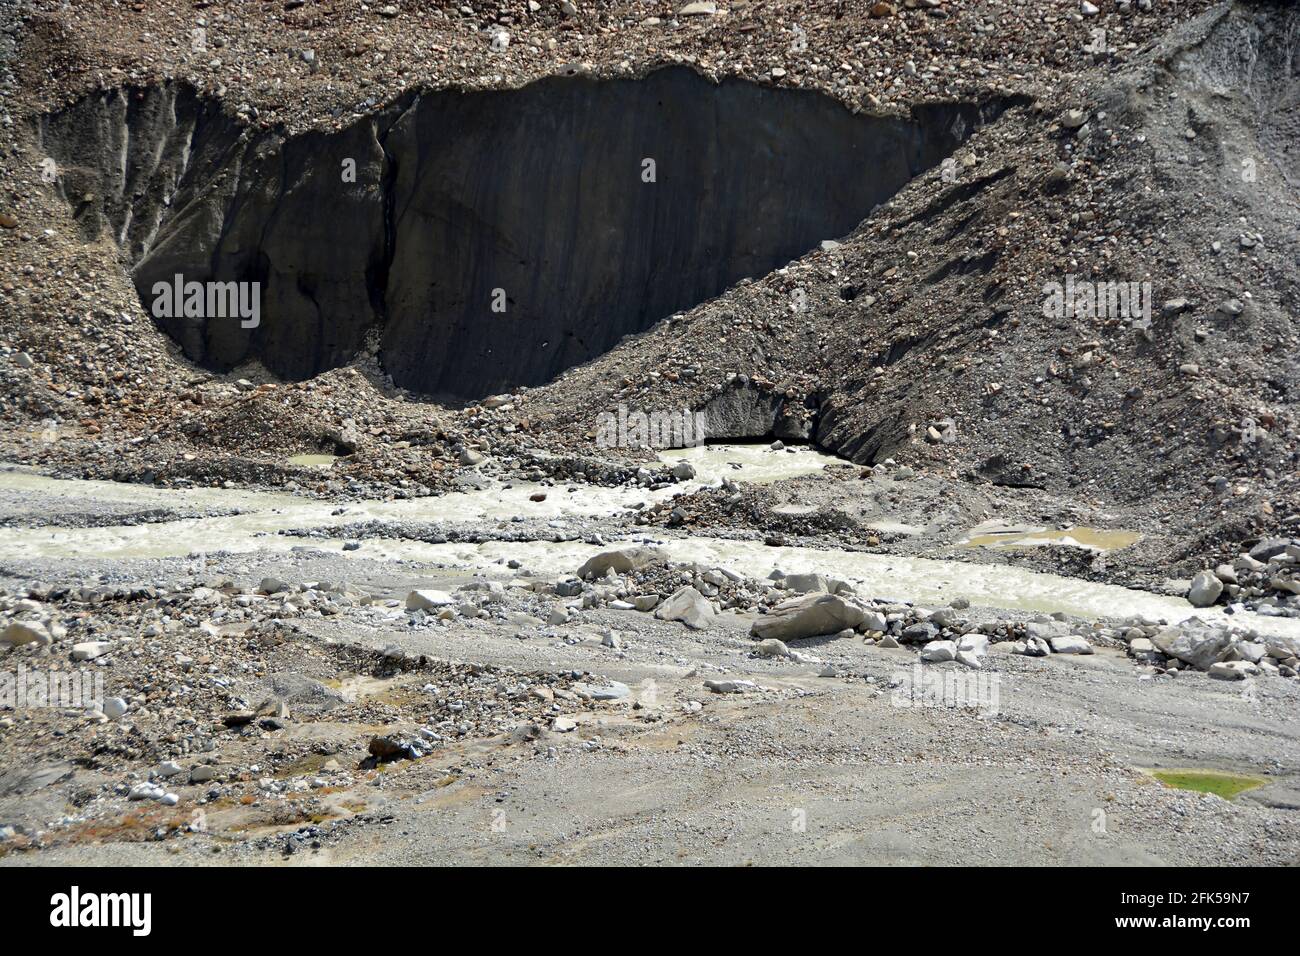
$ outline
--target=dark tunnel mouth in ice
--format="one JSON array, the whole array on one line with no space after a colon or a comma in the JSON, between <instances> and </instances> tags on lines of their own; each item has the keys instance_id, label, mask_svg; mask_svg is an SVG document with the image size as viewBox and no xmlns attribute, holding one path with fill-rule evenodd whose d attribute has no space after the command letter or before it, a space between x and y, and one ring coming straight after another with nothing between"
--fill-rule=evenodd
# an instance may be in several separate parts
<instances>
[{"instance_id":1,"label":"dark tunnel mouth in ice","mask_svg":"<svg viewBox=\"0 0 1300 956\"><path fill-rule=\"evenodd\" d=\"M855 114L827 95L733 80L715 82L685 67L666 67L638 79L548 78L511 91L416 91L333 132L292 135L251 129L187 87L172 84L108 91L41 119L42 147L59 165L61 185L88 240L109 232L121 249L143 304L193 361L219 372L255 359L282 379L302 379L338 366L377 344L380 362L399 387L460 400L544 382L611 349L620 339L720 294L745 277L758 278L853 228L917 174L940 163L977 127L999 115L1008 101L917 105L907 117ZM195 306L186 317L183 295L163 295L178 275L184 284L256 283L258 317Z\"/></svg>"}]
</instances>

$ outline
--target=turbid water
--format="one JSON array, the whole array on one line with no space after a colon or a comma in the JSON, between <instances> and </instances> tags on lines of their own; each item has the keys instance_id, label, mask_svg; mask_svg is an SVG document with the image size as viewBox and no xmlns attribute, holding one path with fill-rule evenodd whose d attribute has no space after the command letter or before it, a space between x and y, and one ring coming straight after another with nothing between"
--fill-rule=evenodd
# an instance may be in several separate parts
<instances>
[{"instance_id":1,"label":"turbid water","mask_svg":"<svg viewBox=\"0 0 1300 956\"><path fill-rule=\"evenodd\" d=\"M218 552L286 551L303 545L343 553L343 539L289 536L277 532L375 520L472 522L508 520L518 514L562 523L567 518L613 516L635 506L719 483L724 476L752 482L774 481L815 471L838 460L808 448L775 452L761 446L709 446L663 453L664 461L690 460L698 471L695 479L664 489L542 486L524 482L432 498L348 503L340 517L337 503L273 493L208 488L173 490L103 482L51 479L19 468L0 471L0 490L27 491L58 497L95 498L156 508L213 509L240 513L146 524L85 528L0 528L0 554L48 558L159 558ZM874 553L768 546L756 541L701 537L665 538L661 543L675 561L721 566L754 578L765 578L775 567L785 572L817 572L849 581L864 595L941 605L962 597L979 606L1039 612L1062 612L1088 619L1137 615L1177 622L1195 614L1205 620L1227 621L1264 632L1300 636L1300 621L1247 614L1228 617L1216 609L1195 610L1184 599L1009 566ZM431 562L462 573L503 574L502 560L515 559L536 574L560 576L572 573L589 556L611 545L543 541L434 544L400 538L370 538L356 554L366 558ZM543 502L529 500L539 490L547 492Z\"/></svg>"}]
</instances>

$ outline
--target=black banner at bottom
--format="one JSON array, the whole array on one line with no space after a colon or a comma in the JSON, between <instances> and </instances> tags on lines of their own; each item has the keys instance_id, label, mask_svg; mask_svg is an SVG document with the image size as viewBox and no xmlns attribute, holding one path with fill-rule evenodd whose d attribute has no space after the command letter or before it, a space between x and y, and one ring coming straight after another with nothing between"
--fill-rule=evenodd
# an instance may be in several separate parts
<instances>
[{"instance_id":1,"label":"black banner at bottom","mask_svg":"<svg viewBox=\"0 0 1300 956\"><path fill-rule=\"evenodd\" d=\"M628 931L630 918L700 917L690 871L621 873L613 899L606 874L591 878L579 871L546 875L528 874L517 889L499 870L371 870L364 868L31 869L0 865L7 937L22 940L33 934L111 940L118 944L176 942L190 950L231 945L230 933L283 934L290 925L295 943L341 943L353 932L371 942L376 924L433 918L441 940L461 927L482 934L482 913L497 910L530 926L550 908L553 918L572 906L586 933L598 927ZM776 892L790 902L788 915L888 919L925 915L927 944L941 943L946 934L969 944L973 920L1007 940L1043 941L1040 932L1051 931L1054 939L1087 942L1098 938L1188 941L1193 935L1222 944L1259 931L1287 934L1291 925L1295 886L1286 871L1257 869L1071 869L1029 870L895 869L874 871L865 881L857 874L835 874L808 884L780 877L781 888L773 888L771 875L750 870L728 876L728 891L710 902L711 919L731 923L751 903ZM590 905L601 898L618 906Z\"/></svg>"}]
</instances>

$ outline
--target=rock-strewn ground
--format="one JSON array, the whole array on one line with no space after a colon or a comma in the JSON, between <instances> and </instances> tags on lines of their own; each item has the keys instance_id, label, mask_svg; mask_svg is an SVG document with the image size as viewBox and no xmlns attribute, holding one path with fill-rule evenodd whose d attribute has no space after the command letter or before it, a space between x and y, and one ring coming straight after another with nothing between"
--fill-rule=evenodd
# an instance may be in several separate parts
<instances>
[{"instance_id":1,"label":"rock-strewn ground","mask_svg":"<svg viewBox=\"0 0 1300 956\"><path fill-rule=\"evenodd\" d=\"M341 550L332 529L289 550L206 551L181 558L8 558L0 569L1 692L27 696L0 714L0 853L5 863L420 862L658 862L815 860L831 844L836 858L869 862L1293 863L1300 838L1294 827L1299 636L1252 614L1181 624L1190 604L1158 617L1094 618L999 609L997 599L913 604L837 578L835 549L823 550L825 574L778 571L758 579L719 565L675 562L672 528L633 545L587 547L588 560L555 574L544 549L634 534L645 526L592 517L439 529L398 522L355 527ZM1263 785L1232 802L1161 788L1143 768L1184 766L1250 774ZM490 540L510 558L429 562L385 555L387 542L460 542L447 556ZM9 534L39 534L52 502L32 494L28 511L10 504ZM34 699L53 677L80 680L94 701ZM175 521L169 533L205 544L204 523L228 519L219 511ZM109 502L86 496L90 513L107 513ZM179 496L174 511L193 513L195 502Z\"/></svg>"}]
</instances>

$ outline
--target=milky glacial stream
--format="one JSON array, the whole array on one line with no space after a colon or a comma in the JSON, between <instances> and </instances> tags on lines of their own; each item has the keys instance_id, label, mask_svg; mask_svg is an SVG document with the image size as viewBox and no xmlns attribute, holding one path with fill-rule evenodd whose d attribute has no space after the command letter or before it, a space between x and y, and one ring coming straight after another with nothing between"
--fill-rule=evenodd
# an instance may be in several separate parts
<instances>
[{"instance_id":1,"label":"milky glacial stream","mask_svg":"<svg viewBox=\"0 0 1300 956\"><path fill-rule=\"evenodd\" d=\"M654 493L642 489L581 486L571 494L563 484L545 487L530 483L453 493L434 498L346 503L344 515L331 514L342 505L284 494L210 488L173 490L106 482L51 479L20 469L0 469L0 493L27 491L82 502L89 511L97 500L147 508L241 510L237 515L93 528L0 528L0 557L95 559L166 558L208 553L284 552L302 546L370 559L395 559L434 563L457 572L507 576L502 560L516 559L538 576L570 575L590 555L615 545L541 541L432 544L405 539L366 538L360 551L343 552L343 539L290 537L275 532L379 520L504 523L517 515L554 522L562 530L566 518L613 516L640 502L651 502L719 483L725 476L748 482L768 482L814 472L838 460L808 448L775 452L758 445L702 447L664 452L664 461L690 460L698 472L694 479ZM766 546L761 542L699 537L654 539L677 561L724 567L747 576L763 579L776 567L785 572L817 572L851 582L860 594L937 605L965 596L974 605L1042 612L1061 611L1088 619L1139 614L1176 623L1192 615L1300 638L1300 621L1243 614L1228 617L1217 609L1194 609L1183 599L1008 566L869 553ZM638 542L657 533L649 528L642 534L629 533L625 540ZM544 502L529 501L538 490L547 493Z\"/></svg>"}]
</instances>

